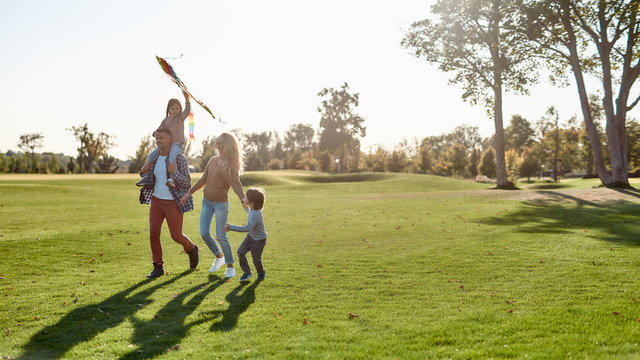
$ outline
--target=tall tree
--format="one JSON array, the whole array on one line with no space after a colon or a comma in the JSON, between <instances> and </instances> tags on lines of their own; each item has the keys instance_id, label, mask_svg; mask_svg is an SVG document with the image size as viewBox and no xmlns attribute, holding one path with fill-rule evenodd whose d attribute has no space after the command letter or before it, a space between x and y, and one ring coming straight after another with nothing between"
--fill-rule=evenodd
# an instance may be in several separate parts
<instances>
[{"instance_id":1,"label":"tall tree","mask_svg":"<svg viewBox=\"0 0 640 360\"><path fill-rule=\"evenodd\" d=\"M596 170L602 183L607 186L629 186L627 177L628 157L625 129L626 114L640 102L640 97L635 99L629 105L631 89L640 74L640 60L637 55L640 38L638 0L616 1L588 0L532 0L528 2L527 27L530 38L546 50L544 54L548 65L554 67L555 74L562 78L564 66L569 65L576 81L587 133L592 149ZM592 71L601 82L604 94L602 100L606 121L607 142L611 171L606 169L602 146L592 114L587 90L583 76Z\"/></svg>"},{"instance_id":2,"label":"tall tree","mask_svg":"<svg viewBox=\"0 0 640 360\"><path fill-rule=\"evenodd\" d=\"M357 144L357 151L360 152L358 138L366 136L366 129L363 124L365 119L355 113L355 109L359 104L359 93L350 93L349 85L345 82L340 89L328 88L321 90L318 94L322 99L321 106L316 109L321 114L320 125L319 151L328 151L330 155L338 156L338 164L340 173L346 171L345 159L349 151L353 153Z\"/></svg>"},{"instance_id":3,"label":"tall tree","mask_svg":"<svg viewBox=\"0 0 640 360\"><path fill-rule=\"evenodd\" d=\"M94 172L94 165L97 158L107 153L105 152L114 145L114 140L115 136L101 132L97 135L90 131L86 123L81 126L76 126L66 129L73 133L80 145L77 149L78 153L77 161L80 168L80 172Z\"/></svg>"},{"instance_id":4,"label":"tall tree","mask_svg":"<svg viewBox=\"0 0 640 360\"><path fill-rule=\"evenodd\" d=\"M498 188L513 188L513 184L508 181L505 165L502 102L503 91L508 90L522 94L528 94L526 85L536 80L534 63L531 56L531 48L527 47L526 38L518 28L520 1L514 0L440 0L430 9L436 20L423 20L413 24L401 44L412 51L415 56L439 65L440 69L446 72L456 72L450 83L462 85L464 90L462 99L473 104L483 103L495 122L494 148L496 152L496 167Z\"/></svg>"},{"instance_id":5,"label":"tall tree","mask_svg":"<svg viewBox=\"0 0 640 360\"><path fill-rule=\"evenodd\" d=\"M35 152L35 148L41 148L44 137L41 133L30 133L26 134L20 135L18 147L25 152L29 153L31 165L29 167L31 171L36 171L37 166Z\"/></svg>"}]
</instances>

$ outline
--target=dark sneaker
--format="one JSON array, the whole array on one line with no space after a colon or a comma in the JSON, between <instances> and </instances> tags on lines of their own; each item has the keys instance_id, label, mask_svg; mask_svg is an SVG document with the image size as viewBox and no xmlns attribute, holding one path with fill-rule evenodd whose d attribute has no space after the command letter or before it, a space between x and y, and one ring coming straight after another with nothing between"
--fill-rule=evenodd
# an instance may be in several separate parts
<instances>
[{"instance_id":1,"label":"dark sneaker","mask_svg":"<svg viewBox=\"0 0 640 360\"><path fill-rule=\"evenodd\" d=\"M189 254L188 252L189 257L190 267L191 269L195 269L197 266L199 262L198 248L197 245L194 244L193 248Z\"/></svg>"},{"instance_id":2,"label":"dark sneaker","mask_svg":"<svg viewBox=\"0 0 640 360\"><path fill-rule=\"evenodd\" d=\"M253 275L251 272L244 272L240 279L241 283L242 282L248 281Z\"/></svg>"},{"instance_id":3,"label":"dark sneaker","mask_svg":"<svg viewBox=\"0 0 640 360\"><path fill-rule=\"evenodd\" d=\"M137 182L136 183L137 186L143 186L147 185L152 184L153 180L153 174L149 172L143 174L141 179Z\"/></svg>"},{"instance_id":4,"label":"dark sneaker","mask_svg":"<svg viewBox=\"0 0 640 360\"><path fill-rule=\"evenodd\" d=\"M155 278L164 275L164 270L162 265L158 265L154 264L154 268L152 272L148 275L147 274L147 278Z\"/></svg>"},{"instance_id":5,"label":"dark sneaker","mask_svg":"<svg viewBox=\"0 0 640 360\"><path fill-rule=\"evenodd\" d=\"M170 178L166 181L166 185L171 188L175 188L176 186L173 179L171 178Z\"/></svg>"},{"instance_id":6,"label":"dark sneaker","mask_svg":"<svg viewBox=\"0 0 640 360\"><path fill-rule=\"evenodd\" d=\"M262 274L260 274L257 276L257 280L264 280L266 276L266 273Z\"/></svg>"}]
</instances>

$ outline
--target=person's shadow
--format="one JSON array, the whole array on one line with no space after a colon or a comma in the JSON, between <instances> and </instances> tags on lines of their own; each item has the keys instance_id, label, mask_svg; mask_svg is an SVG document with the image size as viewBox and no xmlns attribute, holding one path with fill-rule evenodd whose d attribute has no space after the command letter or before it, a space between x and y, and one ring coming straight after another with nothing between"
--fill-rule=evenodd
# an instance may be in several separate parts
<instances>
[{"instance_id":1,"label":"person's shadow","mask_svg":"<svg viewBox=\"0 0 640 360\"><path fill-rule=\"evenodd\" d=\"M26 344L22 346L23 352L18 359L38 359L59 358L79 343L89 341L97 335L120 324L126 319L130 317L142 307L151 302L150 295L160 288L176 281L182 277L192 272L190 269L165 281L158 279L146 279L96 304L89 305L74 309L56 323L48 326L32 336ZM129 297L132 292L156 280L158 283Z\"/></svg>"},{"instance_id":2,"label":"person's shadow","mask_svg":"<svg viewBox=\"0 0 640 360\"><path fill-rule=\"evenodd\" d=\"M225 279L209 276L213 282L196 285L184 292L179 294L165 305L157 314L154 318L148 321L141 321L132 316L131 320L135 328L132 341L132 344L137 344L139 348L124 355L119 359L128 359L153 358L164 353L169 349L178 344L184 338L191 327L202 323L208 321L208 319L202 319L188 323L185 323L186 318L198 308L207 295L226 282ZM186 302L183 301L193 293L197 294Z\"/></svg>"},{"instance_id":3,"label":"person's shadow","mask_svg":"<svg viewBox=\"0 0 640 360\"><path fill-rule=\"evenodd\" d=\"M225 297L229 305L228 309L223 311L220 310L211 312L213 318L223 317L222 319L211 326L210 331L228 331L233 329L237 324L239 316L248 309L251 304L255 302L255 288L262 282L259 280L253 282L250 286L246 287L247 283L241 283ZM244 289L244 290L240 295L239 292Z\"/></svg>"}]
</instances>

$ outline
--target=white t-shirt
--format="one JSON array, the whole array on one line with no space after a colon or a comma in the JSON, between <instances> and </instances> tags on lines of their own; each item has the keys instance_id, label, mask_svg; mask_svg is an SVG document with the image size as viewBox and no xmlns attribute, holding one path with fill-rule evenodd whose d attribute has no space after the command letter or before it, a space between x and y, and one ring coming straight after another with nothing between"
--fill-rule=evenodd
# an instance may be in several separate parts
<instances>
[{"instance_id":1,"label":"white t-shirt","mask_svg":"<svg viewBox=\"0 0 640 360\"><path fill-rule=\"evenodd\" d=\"M155 166L154 171L155 179L154 192L153 196L165 200L174 200L173 196L169 190L169 188L166 184L167 179L166 160L167 156L158 156Z\"/></svg>"}]
</instances>

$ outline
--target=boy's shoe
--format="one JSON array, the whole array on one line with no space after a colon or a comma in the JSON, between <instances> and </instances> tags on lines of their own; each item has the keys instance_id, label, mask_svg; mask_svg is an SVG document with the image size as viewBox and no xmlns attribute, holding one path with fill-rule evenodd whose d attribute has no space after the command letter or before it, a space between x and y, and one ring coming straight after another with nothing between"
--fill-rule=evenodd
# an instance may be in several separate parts
<instances>
[{"instance_id":1,"label":"boy's shoe","mask_svg":"<svg viewBox=\"0 0 640 360\"><path fill-rule=\"evenodd\" d=\"M199 262L199 258L198 249L197 245L194 244L193 248L189 254L188 252L189 257L190 267L191 269L195 269L197 266Z\"/></svg>"},{"instance_id":2,"label":"boy's shoe","mask_svg":"<svg viewBox=\"0 0 640 360\"><path fill-rule=\"evenodd\" d=\"M244 272L240 279L241 283L242 282L248 281L253 275L251 272Z\"/></svg>"},{"instance_id":3,"label":"boy's shoe","mask_svg":"<svg viewBox=\"0 0 640 360\"><path fill-rule=\"evenodd\" d=\"M236 275L236 273L235 269L231 267L227 267L226 271L225 272L225 278L230 278Z\"/></svg>"},{"instance_id":4,"label":"boy's shoe","mask_svg":"<svg viewBox=\"0 0 640 360\"><path fill-rule=\"evenodd\" d=\"M158 265L154 264L154 268L152 272L148 275L147 274L147 278L155 278L164 275L164 272L163 265Z\"/></svg>"},{"instance_id":5,"label":"boy's shoe","mask_svg":"<svg viewBox=\"0 0 640 360\"><path fill-rule=\"evenodd\" d=\"M266 276L266 273L262 274L260 274L257 276L257 280L264 280Z\"/></svg>"},{"instance_id":6,"label":"boy's shoe","mask_svg":"<svg viewBox=\"0 0 640 360\"><path fill-rule=\"evenodd\" d=\"M211 267L209 270L210 273L213 273L220 269L225 263L225 259L224 256L220 258L216 258Z\"/></svg>"},{"instance_id":7,"label":"boy's shoe","mask_svg":"<svg viewBox=\"0 0 640 360\"><path fill-rule=\"evenodd\" d=\"M176 186L173 179L171 178L170 178L166 181L166 185L171 188L175 188Z\"/></svg>"},{"instance_id":8,"label":"boy's shoe","mask_svg":"<svg viewBox=\"0 0 640 360\"><path fill-rule=\"evenodd\" d=\"M137 182L136 183L137 186L143 186L148 185L153 183L152 178L153 174L149 172L143 174L140 180Z\"/></svg>"}]
</instances>

